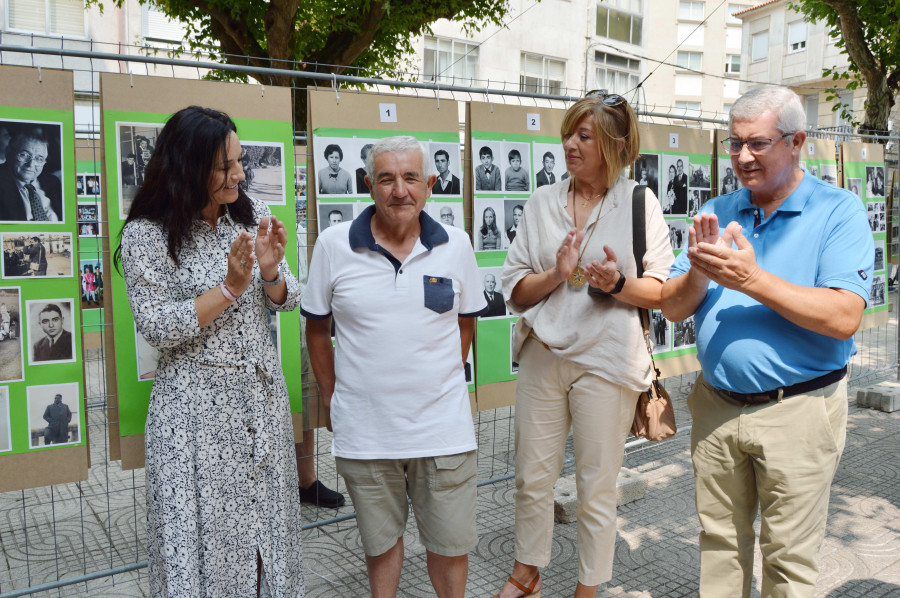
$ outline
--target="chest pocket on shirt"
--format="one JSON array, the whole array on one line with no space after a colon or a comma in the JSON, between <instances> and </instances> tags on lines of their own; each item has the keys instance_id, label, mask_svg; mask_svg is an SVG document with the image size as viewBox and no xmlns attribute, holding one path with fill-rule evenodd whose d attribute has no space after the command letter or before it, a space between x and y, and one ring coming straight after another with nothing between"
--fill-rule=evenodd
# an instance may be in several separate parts
<instances>
[{"instance_id":1,"label":"chest pocket on shirt","mask_svg":"<svg viewBox=\"0 0 900 598\"><path fill-rule=\"evenodd\" d=\"M440 314L444 313L452 309L454 301L454 293L452 279L441 277L435 277L423 275L424 293L424 306Z\"/></svg>"}]
</instances>

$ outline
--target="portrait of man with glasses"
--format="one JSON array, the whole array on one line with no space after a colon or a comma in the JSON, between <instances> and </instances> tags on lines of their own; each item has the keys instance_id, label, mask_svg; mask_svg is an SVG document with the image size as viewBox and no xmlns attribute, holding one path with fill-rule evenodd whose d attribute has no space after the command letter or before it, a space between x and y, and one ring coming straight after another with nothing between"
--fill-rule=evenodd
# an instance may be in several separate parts
<instances>
[{"instance_id":1,"label":"portrait of man with glasses","mask_svg":"<svg viewBox=\"0 0 900 598\"><path fill-rule=\"evenodd\" d=\"M0 222L26 222L33 221L58 222L63 220L63 195L60 177L56 173L61 170L60 148L61 126L50 123L24 123L9 121L0 121L11 133L15 131L6 147L5 160L0 167Z\"/></svg>"}]
</instances>

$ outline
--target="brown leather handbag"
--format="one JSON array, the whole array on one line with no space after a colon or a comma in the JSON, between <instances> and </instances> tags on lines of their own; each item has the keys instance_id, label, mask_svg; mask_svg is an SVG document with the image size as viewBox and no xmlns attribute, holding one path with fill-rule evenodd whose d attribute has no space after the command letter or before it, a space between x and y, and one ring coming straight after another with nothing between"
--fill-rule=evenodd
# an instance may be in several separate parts
<instances>
[{"instance_id":1,"label":"brown leather handbag","mask_svg":"<svg viewBox=\"0 0 900 598\"><path fill-rule=\"evenodd\" d=\"M639 312L644 337L651 360L654 376L649 388L639 396L631 431L634 436L645 438L650 441L659 441L673 436L677 430L673 405L668 393L659 380L660 371L654 364L649 327L650 315L649 311L641 308ZM645 202L645 186L639 185L634 188L633 199L633 246L638 278L643 275L643 258L646 251Z\"/></svg>"}]
</instances>

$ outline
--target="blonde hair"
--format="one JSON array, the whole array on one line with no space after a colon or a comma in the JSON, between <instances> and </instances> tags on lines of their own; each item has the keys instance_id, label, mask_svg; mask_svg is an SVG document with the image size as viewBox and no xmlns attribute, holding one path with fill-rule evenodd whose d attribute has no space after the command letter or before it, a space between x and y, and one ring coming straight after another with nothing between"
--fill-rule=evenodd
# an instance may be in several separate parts
<instances>
[{"instance_id":1,"label":"blonde hair","mask_svg":"<svg viewBox=\"0 0 900 598\"><path fill-rule=\"evenodd\" d=\"M574 132L576 125L587 115L591 115L595 135L600 156L606 169L605 184L610 189L625 168L636 161L640 154L640 139L636 116L627 101L615 106L609 106L603 103L603 98L598 96L582 98L567 110L562 123L560 133L562 140Z\"/></svg>"}]
</instances>

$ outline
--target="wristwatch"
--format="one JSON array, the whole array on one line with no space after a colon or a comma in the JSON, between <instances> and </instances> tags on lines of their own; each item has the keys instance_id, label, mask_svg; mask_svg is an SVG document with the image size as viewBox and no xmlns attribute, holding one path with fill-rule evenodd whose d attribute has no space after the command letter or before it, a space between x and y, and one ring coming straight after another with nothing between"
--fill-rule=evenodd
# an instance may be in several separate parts
<instances>
[{"instance_id":1,"label":"wristwatch","mask_svg":"<svg viewBox=\"0 0 900 598\"><path fill-rule=\"evenodd\" d=\"M625 275L619 271L619 278L616 284L610 292L609 290L609 294L612 295L618 294L623 289L626 279Z\"/></svg>"}]
</instances>

